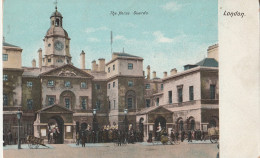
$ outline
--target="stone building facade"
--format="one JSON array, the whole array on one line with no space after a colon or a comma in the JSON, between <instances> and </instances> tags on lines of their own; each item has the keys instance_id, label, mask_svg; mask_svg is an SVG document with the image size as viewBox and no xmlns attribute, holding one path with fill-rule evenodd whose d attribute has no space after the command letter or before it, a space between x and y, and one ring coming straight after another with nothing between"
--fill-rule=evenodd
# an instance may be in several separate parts
<instances>
[{"instance_id":1,"label":"stone building facade","mask_svg":"<svg viewBox=\"0 0 260 158\"><path fill-rule=\"evenodd\" d=\"M118 125L121 130L126 117L128 123L136 130L141 130L146 138L149 131L155 131L159 125L168 129L182 130L193 129L200 129L205 130L211 126L218 126L218 62L212 58L206 58L197 64L185 66L185 71L178 73L176 69L172 69L169 75L164 71L164 78L158 78L155 71L151 73L150 66L147 66L147 76L144 75L143 66L143 58L123 52L113 53L110 61L106 62L105 59L98 59L98 64L94 59L91 69L85 69L85 54L83 50L80 55L80 68L73 66L71 62L70 47L70 39L67 32L63 27L63 18L56 8L55 12L51 15L50 20L51 24L44 38L44 51L41 49L38 50L39 63L37 68L35 59L32 60L32 67L24 67L20 64L13 64L22 62L21 54L23 50L16 46L3 42L3 86L4 134L11 130L15 138L17 134L17 120L16 113L20 108L23 113L22 120L22 139L27 135L32 135L46 139L50 126L54 125L58 127L61 133L58 143L67 143L75 141L76 132L81 128L94 127L93 120L94 119L93 110L96 109L96 118L99 130L108 125ZM124 113L125 109L129 110L127 114Z\"/></svg>"}]
</instances>

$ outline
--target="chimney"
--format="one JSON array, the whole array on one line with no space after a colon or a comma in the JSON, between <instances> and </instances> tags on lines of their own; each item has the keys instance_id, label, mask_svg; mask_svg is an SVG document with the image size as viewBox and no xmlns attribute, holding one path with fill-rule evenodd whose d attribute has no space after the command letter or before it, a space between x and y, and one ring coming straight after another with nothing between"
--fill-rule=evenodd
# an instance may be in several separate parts
<instances>
[{"instance_id":1,"label":"chimney","mask_svg":"<svg viewBox=\"0 0 260 158\"><path fill-rule=\"evenodd\" d=\"M177 74L177 69L175 68L171 70L171 75L173 75Z\"/></svg>"},{"instance_id":2,"label":"chimney","mask_svg":"<svg viewBox=\"0 0 260 158\"><path fill-rule=\"evenodd\" d=\"M164 76L165 79L167 76L167 72L165 72L167 71L163 72Z\"/></svg>"},{"instance_id":3,"label":"chimney","mask_svg":"<svg viewBox=\"0 0 260 158\"><path fill-rule=\"evenodd\" d=\"M97 65L95 60L93 60L92 63L92 71L97 71Z\"/></svg>"},{"instance_id":4,"label":"chimney","mask_svg":"<svg viewBox=\"0 0 260 158\"><path fill-rule=\"evenodd\" d=\"M39 64L39 68L43 67L42 66L42 50L41 47L38 51L39 61L38 60Z\"/></svg>"},{"instance_id":5,"label":"chimney","mask_svg":"<svg viewBox=\"0 0 260 158\"><path fill-rule=\"evenodd\" d=\"M147 79L150 79L150 65L148 65L147 68Z\"/></svg>"},{"instance_id":6,"label":"chimney","mask_svg":"<svg viewBox=\"0 0 260 158\"><path fill-rule=\"evenodd\" d=\"M36 60L34 58L32 61L32 67L35 68L36 68Z\"/></svg>"},{"instance_id":7,"label":"chimney","mask_svg":"<svg viewBox=\"0 0 260 158\"><path fill-rule=\"evenodd\" d=\"M214 44L216 45L209 46L207 50L207 57L209 58L213 58L217 61L218 61L218 57L219 53L218 48L218 44Z\"/></svg>"},{"instance_id":8,"label":"chimney","mask_svg":"<svg viewBox=\"0 0 260 158\"><path fill-rule=\"evenodd\" d=\"M153 71L153 79L156 78L156 71Z\"/></svg>"},{"instance_id":9,"label":"chimney","mask_svg":"<svg viewBox=\"0 0 260 158\"><path fill-rule=\"evenodd\" d=\"M104 73L105 69L105 59L103 58L98 59L99 61L99 70L97 71L103 71Z\"/></svg>"},{"instance_id":10,"label":"chimney","mask_svg":"<svg viewBox=\"0 0 260 158\"><path fill-rule=\"evenodd\" d=\"M80 67L81 69L85 69L85 51L84 53L83 49L80 55Z\"/></svg>"}]
</instances>

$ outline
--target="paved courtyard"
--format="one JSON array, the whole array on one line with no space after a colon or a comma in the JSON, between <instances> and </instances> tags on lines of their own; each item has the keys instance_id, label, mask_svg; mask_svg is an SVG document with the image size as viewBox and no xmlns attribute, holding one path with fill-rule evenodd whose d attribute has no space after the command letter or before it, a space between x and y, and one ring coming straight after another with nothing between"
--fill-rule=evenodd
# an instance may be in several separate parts
<instances>
[{"instance_id":1,"label":"paved courtyard","mask_svg":"<svg viewBox=\"0 0 260 158\"><path fill-rule=\"evenodd\" d=\"M8 146L4 148L4 158L13 158L17 157L22 158L71 158L75 157L76 158L80 157L99 158L105 157L106 158L141 158L177 158L216 158L218 151L217 145L205 142L203 143L198 142L190 143L185 142L178 145L160 145L162 144L153 145L149 143L143 142L145 143L128 144L125 146L116 146L112 143L87 144L85 148L83 148L74 144L53 144L49 145L48 144L49 148L42 147L39 149L29 149L26 144L23 144L21 150L17 150L17 146Z\"/></svg>"}]
</instances>

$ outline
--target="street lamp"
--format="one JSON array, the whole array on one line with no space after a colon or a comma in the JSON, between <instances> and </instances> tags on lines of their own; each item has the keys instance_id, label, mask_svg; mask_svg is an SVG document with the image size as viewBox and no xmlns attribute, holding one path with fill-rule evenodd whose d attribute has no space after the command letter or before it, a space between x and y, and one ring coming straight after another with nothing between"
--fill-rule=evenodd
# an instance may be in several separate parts
<instances>
[{"instance_id":1,"label":"street lamp","mask_svg":"<svg viewBox=\"0 0 260 158\"><path fill-rule=\"evenodd\" d=\"M20 134L20 121L22 114L22 113L19 108L17 113L18 125L18 149L21 149Z\"/></svg>"},{"instance_id":2,"label":"street lamp","mask_svg":"<svg viewBox=\"0 0 260 158\"><path fill-rule=\"evenodd\" d=\"M96 109L93 109L93 122L92 127L93 125L93 129L96 133L97 128L97 124L96 113Z\"/></svg>"},{"instance_id":3,"label":"street lamp","mask_svg":"<svg viewBox=\"0 0 260 158\"><path fill-rule=\"evenodd\" d=\"M125 126L125 132L128 133L128 124L127 126L128 122L127 117L128 109L124 109L125 119L124 118Z\"/></svg>"}]
</instances>

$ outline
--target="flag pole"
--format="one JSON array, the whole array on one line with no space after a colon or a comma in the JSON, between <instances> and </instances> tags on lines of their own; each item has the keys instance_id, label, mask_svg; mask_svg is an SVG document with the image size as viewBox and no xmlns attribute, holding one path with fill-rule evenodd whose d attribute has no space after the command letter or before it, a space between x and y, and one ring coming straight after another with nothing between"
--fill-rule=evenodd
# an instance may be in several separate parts
<instances>
[{"instance_id":1,"label":"flag pole","mask_svg":"<svg viewBox=\"0 0 260 158\"><path fill-rule=\"evenodd\" d=\"M111 33L111 55L113 50L112 49L113 37L112 30Z\"/></svg>"}]
</instances>

